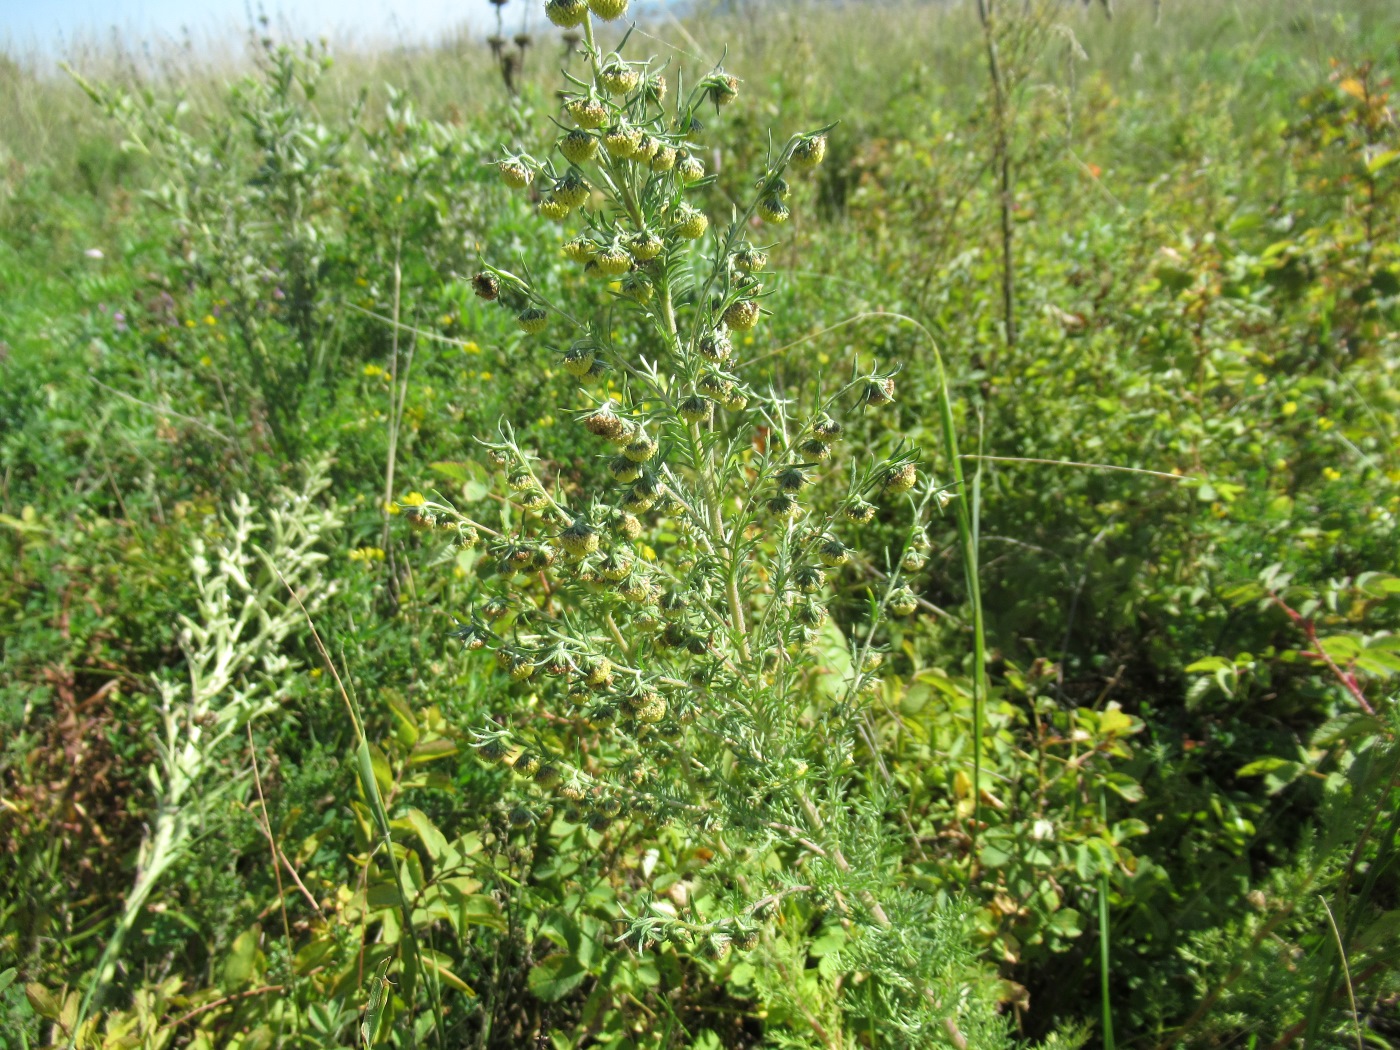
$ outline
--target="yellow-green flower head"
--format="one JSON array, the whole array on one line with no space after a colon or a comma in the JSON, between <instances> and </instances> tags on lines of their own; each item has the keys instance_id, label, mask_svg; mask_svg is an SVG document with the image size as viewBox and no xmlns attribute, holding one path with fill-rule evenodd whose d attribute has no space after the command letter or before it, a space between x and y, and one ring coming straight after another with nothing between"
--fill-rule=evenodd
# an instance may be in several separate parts
<instances>
[{"instance_id":1,"label":"yellow-green flower head","mask_svg":"<svg viewBox=\"0 0 1400 1050\"><path fill-rule=\"evenodd\" d=\"M560 140L559 147L562 154L573 164L583 164L593 159L599 151L599 139L581 128L575 128L569 132Z\"/></svg>"},{"instance_id":2,"label":"yellow-green flower head","mask_svg":"<svg viewBox=\"0 0 1400 1050\"><path fill-rule=\"evenodd\" d=\"M907 492L914 487L918 479L917 469L911 461L889 469L882 478L882 487L887 494L896 495Z\"/></svg>"},{"instance_id":3,"label":"yellow-green flower head","mask_svg":"<svg viewBox=\"0 0 1400 1050\"><path fill-rule=\"evenodd\" d=\"M837 567L846 564L850 558L850 550L839 539L829 538L821 544L818 550L818 555L823 564L829 567Z\"/></svg>"},{"instance_id":4,"label":"yellow-green flower head","mask_svg":"<svg viewBox=\"0 0 1400 1050\"><path fill-rule=\"evenodd\" d=\"M562 203L570 210L583 205L590 197L592 188L577 169L572 168L553 184L553 197Z\"/></svg>"},{"instance_id":5,"label":"yellow-green flower head","mask_svg":"<svg viewBox=\"0 0 1400 1050\"><path fill-rule=\"evenodd\" d=\"M586 666L585 673L585 682L589 687L597 688L607 685L612 679L612 664L606 657L599 656L590 660ZM632 556L631 552L624 549L620 554L629 560Z\"/></svg>"},{"instance_id":6,"label":"yellow-green flower head","mask_svg":"<svg viewBox=\"0 0 1400 1050\"><path fill-rule=\"evenodd\" d=\"M724 406L727 410L735 412L741 411L748 406L748 395L740 388L735 385L729 392L724 399Z\"/></svg>"},{"instance_id":7,"label":"yellow-green flower head","mask_svg":"<svg viewBox=\"0 0 1400 1050\"><path fill-rule=\"evenodd\" d=\"M566 112L581 128L591 130L600 128L607 122L609 115L607 107L599 100L585 96L578 96L569 100L565 105Z\"/></svg>"},{"instance_id":8,"label":"yellow-green flower head","mask_svg":"<svg viewBox=\"0 0 1400 1050\"><path fill-rule=\"evenodd\" d=\"M790 157L790 166L799 171L809 171L821 164L827 153L827 140L825 135L815 135L805 137L796 144Z\"/></svg>"},{"instance_id":9,"label":"yellow-green flower head","mask_svg":"<svg viewBox=\"0 0 1400 1050\"><path fill-rule=\"evenodd\" d=\"M754 328L759 320L761 311L757 301L750 299L742 299L734 302L724 311L723 320L728 327L736 331L745 331Z\"/></svg>"},{"instance_id":10,"label":"yellow-green flower head","mask_svg":"<svg viewBox=\"0 0 1400 1050\"><path fill-rule=\"evenodd\" d=\"M629 484L640 477L643 469L640 463L636 462L624 455L617 455L609 463L609 472L614 479L620 483Z\"/></svg>"},{"instance_id":11,"label":"yellow-green flower head","mask_svg":"<svg viewBox=\"0 0 1400 1050\"><path fill-rule=\"evenodd\" d=\"M503 181L512 188L521 189L527 187L533 179L533 172L523 163L519 159L511 158L500 162L498 168Z\"/></svg>"},{"instance_id":12,"label":"yellow-green flower head","mask_svg":"<svg viewBox=\"0 0 1400 1050\"><path fill-rule=\"evenodd\" d=\"M789 220L791 216L791 210L776 193L769 193L760 199L757 206L757 214L766 222L772 224L780 224Z\"/></svg>"},{"instance_id":13,"label":"yellow-green flower head","mask_svg":"<svg viewBox=\"0 0 1400 1050\"><path fill-rule=\"evenodd\" d=\"M560 545L571 558L580 559L596 551L599 545L598 533L582 518L576 520L569 526L561 531L558 538Z\"/></svg>"},{"instance_id":14,"label":"yellow-green flower head","mask_svg":"<svg viewBox=\"0 0 1400 1050\"><path fill-rule=\"evenodd\" d=\"M633 235L628 242L628 248L633 258L641 262L646 262L659 256L664 249L664 243L661 238L651 231L647 230Z\"/></svg>"},{"instance_id":15,"label":"yellow-green flower head","mask_svg":"<svg viewBox=\"0 0 1400 1050\"><path fill-rule=\"evenodd\" d=\"M596 246L585 237L579 236L566 242L562 247L563 254L573 262L583 264L593 260L596 253Z\"/></svg>"},{"instance_id":16,"label":"yellow-green flower head","mask_svg":"<svg viewBox=\"0 0 1400 1050\"><path fill-rule=\"evenodd\" d=\"M604 66L599 74L598 83L609 93L615 95L624 95L635 89L640 80L640 74L637 69L621 61L613 61Z\"/></svg>"},{"instance_id":17,"label":"yellow-green flower head","mask_svg":"<svg viewBox=\"0 0 1400 1050\"><path fill-rule=\"evenodd\" d=\"M818 592L825 585L826 575L821 569L811 566L803 566L794 575L794 582L798 590L803 593L809 594Z\"/></svg>"},{"instance_id":18,"label":"yellow-green flower head","mask_svg":"<svg viewBox=\"0 0 1400 1050\"><path fill-rule=\"evenodd\" d=\"M673 228L678 235L686 239L694 240L703 237L708 228L709 222L708 217L702 212L687 203L682 203L675 211Z\"/></svg>"},{"instance_id":19,"label":"yellow-green flower head","mask_svg":"<svg viewBox=\"0 0 1400 1050\"><path fill-rule=\"evenodd\" d=\"M592 11L595 16L604 21L611 21L622 17L628 9L628 0L587 0L587 5Z\"/></svg>"},{"instance_id":20,"label":"yellow-green flower head","mask_svg":"<svg viewBox=\"0 0 1400 1050\"><path fill-rule=\"evenodd\" d=\"M708 99L717 107L726 106L737 98L739 82L735 76L718 72L708 77L703 81L702 86Z\"/></svg>"},{"instance_id":21,"label":"yellow-green flower head","mask_svg":"<svg viewBox=\"0 0 1400 1050\"><path fill-rule=\"evenodd\" d=\"M658 449L658 443L644 433L634 438L624 449L624 455L629 459L637 463L645 463L655 456Z\"/></svg>"},{"instance_id":22,"label":"yellow-green flower head","mask_svg":"<svg viewBox=\"0 0 1400 1050\"><path fill-rule=\"evenodd\" d=\"M539 213L544 217L556 221L562 221L567 218L572 208L567 204L552 194L541 200L538 207Z\"/></svg>"},{"instance_id":23,"label":"yellow-green flower head","mask_svg":"<svg viewBox=\"0 0 1400 1050\"><path fill-rule=\"evenodd\" d=\"M595 257L600 272L603 276L611 278L619 276L627 272L632 266L632 257L620 244L615 242L599 250Z\"/></svg>"},{"instance_id":24,"label":"yellow-green flower head","mask_svg":"<svg viewBox=\"0 0 1400 1050\"><path fill-rule=\"evenodd\" d=\"M642 532L641 522L631 513L621 513L614 523L614 529L618 536L629 541L638 539Z\"/></svg>"},{"instance_id":25,"label":"yellow-green flower head","mask_svg":"<svg viewBox=\"0 0 1400 1050\"><path fill-rule=\"evenodd\" d=\"M843 431L842 425L828 415L824 415L812 424L813 434L824 441L832 441L839 437Z\"/></svg>"},{"instance_id":26,"label":"yellow-green flower head","mask_svg":"<svg viewBox=\"0 0 1400 1050\"><path fill-rule=\"evenodd\" d=\"M547 18L554 24L562 28L573 28L582 24L588 13L588 5L586 0L547 0L545 11Z\"/></svg>"},{"instance_id":27,"label":"yellow-green flower head","mask_svg":"<svg viewBox=\"0 0 1400 1050\"><path fill-rule=\"evenodd\" d=\"M533 335L543 332L548 323L548 315L546 310L536 307L526 307L517 316L517 323L522 332Z\"/></svg>"},{"instance_id":28,"label":"yellow-green flower head","mask_svg":"<svg viewBox=\"0 0 1400 1050\"><path fill-rule=\"evenodd\" d=\"M750 245L745 244L731 257L734 268L742 273L751 274L761 271L767 265L768 257L765 253L754 248Z\"/></svg>"},{"instance_id":29,"label":"yellow-green flower head","mask_svg":"<svg viewBox=\"0 0 1400 1050\"><path fill-rule=\"evenodd\" d=\"M911 615L918 609L918 599L907 586L902 586L891 594L888 604L889 609L895 616L906 617Z\"/></svg>"},{"instance_id":30,"label":"yellow-green flower head","mask_svg":"<svg viewBox=\"0 0 1400 1050\"><path fill-rule=\"evenodd\" d=\"M638 703L634 712L634 716L638 722L646 724L655 724L660 722L666 717L667 705L666 700L657 693L652 692Z\"/></svg>"},{"instance_id":31,"label":"yellow-green flower head","mask_svg":"<svg viewBox=\"0 0 1400 1050\"><path fill-rule=\"evenodd\" d=\"M622 291L641 303L646 303L650 301L655 290L649 278L642 272L634 270L624 276L621 281Z\"/></svg>"},{"instance_id":32,"label":"yellow-green flower head","mask_svg":"<svg viewBox=\"0 0 1400 1050\"><path fill-rule=\"evenodd\" d=\"M828 443L816 438L811 438L801 443L798 447L799 452L809 461L823 461L830 457L831 447Z\"/></svg>"},{"instance_id":33,"label":"yellow-green flower head","mask_svg":"<svg viewBox=\"0 0 1400 1050\"><path fill-rule=\"evenodd\" d=\"M622 504L623 508L632 514L644 513L652 508L656 504L657 495L645 491L634 485L624 497Z\"/></svg>"},{"instance_id":34,"label":"yellow-green flower head","mask_svg":"<svg viewBox=\"0 0 1400 1050\"><path fill-rule=\"evenodd\" d=\"M793 520L802 514L801 506L795 498L788 494L781 494L769 500L767 504L768 511L776 517L786 520Z\"/></svg>"},{"instance_id":35,"label":"yellow-green flower head","mask_svg":"<svg viewBox=\"0 0 1400 1050\"><path fill-rule=\"evenodd\" d=\"M722 364L729 358L732 352L732 344L723 329L715 329L702 336L698 342L697 348L701 356L707 360L717 364Z\"/></svg>"},{"instance_id":36,"label":"yellow-green flower head","mask_svg":"<svg viewBox=\"0 0 1400 1050\"><path fill-rule=\"evenodd\" d=\"M624 123L618 123L610 126L603 134L603 145L610 155L618 159L631 159L634 155L642 135L640 129Z\"/></svg>"},{"instance_id":37,"label":"yellow-green flower head","mask_svg":"<svg viewBox=\"0 0 1400 1050\"><path fill-rule=\"evenodd\" d=\"M668 84L664 75L659 73L649 76L646 80L644 86L644 94L647 101L658 104L664 100L668 92Z\"/></svg>"},{"instance_id":38,"label":"yellow-green flower head","mask_svg":"<svg viewBox=\"0 0 1400 1050\"><path fill-rule=\"evenodd\" d=\"M640 137L633 153L633 159L650 164L651 160L661 148L662 142L644 133Z\"/></svg>"},{"instance_id":39,"label":"yellow-green flower head","mask_svg":"<svg viewBox=\"0 0 1400 1050\"><path fill-rule=\"evenodd\" d=\"M681 401L677 407L678 414L688 423L700 423L707 422L711 416L712 403L706 398L697 394L692 394Z\"/></svg>"},{"instance_id":40,"label":"yellow-green flower head","mask_svg":"<svg viewBox=\"0 0 1400 1050\"><path fill-rule=\"evenodd\" d=\"M677 161L677 151L673 147L660 143L657 150L651 157L649 163L651 170L659 172L671 171L675 166Z\"/></svg>"},{"instance_id":41,"label":"yellow-green flower head","mask_svg":"<svg viewBox=\"0 0 1400 1050\"><path fill-rule=\"evenodd\" d=\"M577 341L564 353L563 368L571 375L577 378L582 378L587 375L595 360L595 351L591 343L584 341Z\"/></svg>"},{"instance_id":42,"label":"yellow-green flower head","mask_svg":"<svg viewBox=\"0 0 1400 1050\"><path fill-rule=\"evenodd\" d=\"M482 271L472 278L473 289L476 295L486 301L494 301L499 297L500 291L499 279L490 272Z\"/></svg>"},{"instance_id":43,"label":"yellow-green flower head","mask_svg":"<svg viewBox=\"0 0 1400 1050\"><path fill-rule=\"evenodd\" d=\"M867 384L863 397L864 403L874 406L882 406L893 402L895 398L895 380L891 375L873 380Z\"/></svg>"},{"instance_id":44,"label":"yellow-green flower head","mask_svg":"<svg viewBox=\"0 0 1400 1050\"><path fill-rule=\"evenodd\" d=\"M704 178L705 170L703 162L692 154L687 153L679 160L678 171L683 181L687 183L692 183Z\"/></svg>"},{"instance_id":45,"label":"yellow-green flower head","mask_svg":"<svg viewBox=\"0 0 1400 1050\"><path fill-rule=\"evenodd\" d=\"M718 401L722 401L726 399L733 388L733 383L714 371L706 371L700 378L697 385L702 392Z\"/></svg>"},{"instance_id":46,"label":"yellow-green flower head","mask_svg":"<svg viewBox=\"0 0 1400 1050\"><path fill-rule=\"evenodd\" d=\"M583 418L583 424L590 433L614 442L626 438L624 442L630 442L633 428L627 421L618 416L612 407L612 402L608 402Z\"/></svg>"},{"instance_id":47,"label":"yellow-green flower head","mask_svg":"<svg viewBox=\"0 0 1400 1050\"><path fill-rule=\"evenodd\" d=\"M604 559L600 568L603 578L611 582L618 582L624 579L631 571L635 563L635 555L628 547L618 547L609 553Z\"/></svg>"}]
</instances>

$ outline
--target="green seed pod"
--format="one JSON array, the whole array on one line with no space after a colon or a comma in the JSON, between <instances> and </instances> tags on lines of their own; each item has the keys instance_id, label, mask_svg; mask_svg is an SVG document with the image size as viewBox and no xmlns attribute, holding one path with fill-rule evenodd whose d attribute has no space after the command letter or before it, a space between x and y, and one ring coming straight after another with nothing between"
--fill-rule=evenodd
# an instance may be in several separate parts
<instances>
[{"instance_id":1,"label":"green seed pod","mask_svg":"<svg viewBox=\"0 0 1400 1050\"><path fill-rule=\"evenodd\" d=\"M475 275L472 279L473 290L478 297L487 301L495 301L500 295L500 284L498 278L493 274L484 271Z\"/></svg>"},{"instance_id":2,"label":"green seed pod","mask_svg":"<svg viewBox=\"0 0 1400 1050\"><path fill-rule=\"evenodd\" d=\"M588 6L585 0L547 0L545 7L546 16L554 25L567 29L579 26L587 16Z\"/></svg>"},{"instance_id":3,"label":"green seed pod","mask_svg":"<svg viewBox=\"0 0 1400 1050\"><path fill-rule=\"evenodd\" d=\"M683 203L675 210L673 228L677 235L685 239L694 240L703 237L707 230L709 225L708 217L702 212L688 204Z\"/></svg>"},{"instance_id":4,"label":"green seed pod","mask_svg":"<svg viewBox=\"0 0 1400 1050\"><path fill-rule=\"evenodd\" d=\"M566 110L571 118L583 129L592 130L600 128L607 122L609 114L607 107L600 101L583 96L579 96L569 100L565 105Z\"/></svg>"},{"instance_id":5,"label":"green seed pod","mask_svg":"<svg viewBox=\"0 0 1400 1050\"><path fill-rule=\"evenodd\" d=\"M692 394L679 403L677 410L682 419L691 424L697 424L706 422L710 419L712 404L709 400L697 394Z\"/></svg>"},{"instance_id":6,"label":"green seed pod","mask_svg":"<svg viewBox=\"0 0 1400 1050\"><path fill-rule=\"evenodd\" d=\"M798 569L794 576L794 582L798 590L806 594L818 593L826 582L826 574L820 569L809 565Z\"/></svg>"},{"instance_id":7,"label":"green seed pod","mask_svg":"<svg viewBox=\"0 0 1400 1050\"><path fill-rule=\"evenodd\" d=\"M616 20L624 15L628 8L628 0L587 0L588 6L596 17L604 21Z\"/></svg>"},{"instance_id":8,"label":"green seed pod","mask_svg":"<svg viewBox=\"0 0 1400 1050\"><path fill-rule=\"evenodd\" d=\"M796 170L804 172L809 171L821 164L825 157L827 149L827 140L825 135L812 135L804 138L795 145L790 157L790 166Z\"/></svg>"},{"instance_id":9,"label":"green seed pod","mask_svg":"<svg viewBox=\"0 0 1400 1050\"><path fill-rule=\"evenodd\" d=\"M526 165L515 159L510 159L499 162L498 169L504 182L511 188L520 189L526 188L533 179L533 173Z\"/></svg>"},{"instance_id":10,"label":"green seed pod","mask_svg":"<svg viewBox=\"0 0 1400 1050\"><path fill-rule=\"evenodd\" d=\"M642 473L642 466L625 455L620 455L613 458L609 463L609 472L614 479L621 483L630 483L636 480Z\"/></svg>"},{"instance_id":11,"label":"green seed pod","mask_svg":"<svg viewBox=\"0 0 1400 1050\"><path fill-rule=\"evenodd\" d=\"M882 479L882 490L889 495L897 495L907 492L914 487L918 479L917 469L913 463L904 463L885 472Z\"/></svg>"},{"instance_id":12,"label":"green seed pod","mask_svg":"<svg viewBox=\"0 0 1400 1050\"><path fill-rule=\"evenodd\" d=\"M527 307L517 315L517 324L521 331L530 335L537 335L544 331L548 323L548 313L544 309L536 307Z\"/></svg>"},{"instance_id":13,"label":"green seed pod","mask_svg":"<svg viewBox=\"0 0 1400 1050\"><path fill-rule=\"evenodd\" d=\"M624 95L632 91L638 84L640 80L640 74L637 69L621 61L613 61L604 66L599 73L598 80L599 85L610 94L617 95Z\"/></svg>"},{"instance_id":14,"label":"green seed pod","mask_svg":"<svg viewBox=\"0 0 1400 1050\"><path fill-rule=\"evenodd\" d=\"M599 139L583 129L577 128L568 132L559 143L560 152L573 164L581 165L590 161L597 155L599 147Z\"/></svg>"},{"instance_id":15,"label":"green seed pod","mask_svg":"<svg viewBox=\"0 0 1400 1050\"><path fill-rule=\"evenodd\" d=\"M752 299L740 299L731 304L724 312L723 319L726 325L730 328L737 331L745 331L754 328L758 322L761 312L758 302Z\"/></svg>"},{"instance_id":16,"label":"green seed pod","mask_svg":"<svg viewBox=\"0 0 1400 1050\"><path fill-rule=\"evenodd\" d=\"M565 353L563 360L563 367L570 375L580 378L586 376L593 365L595 360L595 352L591 344L585 341L575 342Z\"/></svg>"},{"instance_id":17,"label":"green seed pod","mask_svg":"<svg viewBox=\"0 0 1400 1050\"><path fill-rule=\"evenodd\" d=\"M580 559L597 550L599 545L598 533L581 517L559 533L559 541L564 550L571 558Z\"/></svg>"},{"instance_id":18,"label":"green seed pod","mask_svg":"<svg viewBox=\"0 0 1400 1050\"><path fill-rule=\"evenodd\" d=\"M901 587L891 594L888 604L889 609L895 616L906 617L913 614L917 609L918 605L917 598L908 587Z\"/></svg>"},{"instance_id":19,"label":"green seed pod","mask_svg":"<svg viewBox=\"0 0 1400 1050\"><path fill-rule=\"evenodd\" d=\"M844 565L850 560L850 549L838 539L830 538L821 544L818 550L818 556L826 567L836 567Z\"/></svg>"},{"instance_id":20,"label":"green seed pod","mask_svg":"<svg viewBox=\"0 0 1400 1050\"><path fill-rule=\"evenodd\" d=\"M779 224L787 222L791 216L791 210L777 194L771 193L760 199L757 206L757 214L766 222L770 224Z\"/></svg>"}]
</instances>

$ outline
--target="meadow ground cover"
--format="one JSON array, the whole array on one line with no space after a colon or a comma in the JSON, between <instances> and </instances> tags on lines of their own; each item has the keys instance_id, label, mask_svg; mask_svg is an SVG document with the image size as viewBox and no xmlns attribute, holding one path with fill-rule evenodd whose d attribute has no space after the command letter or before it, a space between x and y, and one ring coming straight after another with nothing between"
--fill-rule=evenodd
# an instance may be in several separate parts
<instances>
[{"instance_id":1,"label":"meadow ground cover","mask_svg":"<svg viewBox=\"0 0 1400 1050\"><path fill-rule=\"evenodd\" d=\"M1390 79L1400 66L1400 15L1384 2L1064 3L739 4L643 18L618 0L508 0L493 40L339 54L253 28L244 57L222 64L193 53L74 55L66 73L6 59L0 85L0 1047L1389 1046L1400 1040L1399 638L1400 135Z\"/></svg>"}]
</instances>

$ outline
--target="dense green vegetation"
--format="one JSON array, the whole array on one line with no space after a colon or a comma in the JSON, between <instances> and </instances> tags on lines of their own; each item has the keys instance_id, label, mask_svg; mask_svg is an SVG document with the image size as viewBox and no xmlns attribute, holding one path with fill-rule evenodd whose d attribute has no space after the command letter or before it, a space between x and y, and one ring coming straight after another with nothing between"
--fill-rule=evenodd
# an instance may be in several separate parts
<instances>
[{"instance_id":1,"label":"dense green vegetation","mask_svg":"<svg viewBox=\"0 0 1400 1050\"><path fill-rule=\"evenodd\" d=\"M1119 0L1115 10L1056 3L809 5L796 1L639 23L624 52L668 77L667 113L701 84L697 157L712 178L657 183L709 215L709 236L607 282L559 251L584 224L540 215L549 177L512 191L497 165L506 152L546 158L569 121L558 102L595 75L533 8L533 38L348 56L257 37L236 69L171 55L159 72L110 53L74 60L67 75L0 58L0 1047L421 1047L1392 1046L1400 1042L1400 528L1400 129L1390 79L1400 67L1400 10L1381 0ZM637 510L636 557L672 581L611 634L666 696L654 720L635 695L564 693L595 665L520 672L526 628L606 632L610 587L542 551L577 507L619 498L616 452L580 422L607 396L647 417L676 473L669 498ZM713 424L680 426L628 362L663 359L706 382L668 313L730 316L734 356ZM838 520L844 545L806 585L795 569L823 537L764 509L822 410L843 427L797 482L807 521ZM823 163L790 182L790 222L727 224L773 191L794 139L834 123ZM728 267L726 233L769 247L757 328L726 311L758 293ZM581 385L569 368L566 316L583 317L614 370ZM739 527L687 523L689 493ZM456 528L466 518L511 537L505 549ZM516 314L548 303L546 332L527 335ZM505 282L499 302L475 295L483 269ZM597 22L603 51L619 46L626 22ZM854 477L875 509L847 520ZM714 257L722 295L693 294ZM679 205L628 200L650 220ZM912 494L886 482L916 462ZM518 553L534 576L496 568Z\"/></svg>"}]
</instances>

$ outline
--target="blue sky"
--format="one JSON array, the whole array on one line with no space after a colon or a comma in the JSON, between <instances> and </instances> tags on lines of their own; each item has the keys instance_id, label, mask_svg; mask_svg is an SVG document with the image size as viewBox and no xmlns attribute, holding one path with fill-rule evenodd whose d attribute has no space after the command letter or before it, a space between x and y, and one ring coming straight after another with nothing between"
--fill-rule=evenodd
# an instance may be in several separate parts
<instances>
[{"instance_id":1,"label":"blue sky","mask_svg":"<svg viewBox=\"0 0 1400 1050\"><path fill-rule=\"evenodd\" d=\"M160 0L0 0L0 50L29 54L60 55L77 40L107 40L114 28L131 44L146 40L179 39L187 27L198 44L227 42L232 37L241 41L250 10L264 9L277 25L284 25L298 35L316 37L324 34L335 40L420 42L434 39L464 24L480 29L494 24L494 12L487 0L261 0ZM523 14L541 23L543 4L533 0L512 0L505 8L507 29L516 30Z\"/></svg>"}]
</instances>

